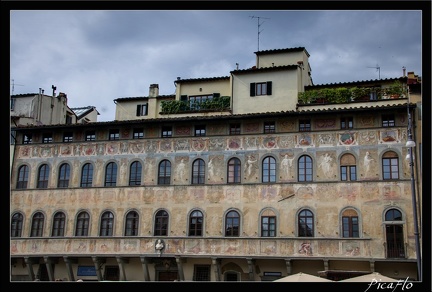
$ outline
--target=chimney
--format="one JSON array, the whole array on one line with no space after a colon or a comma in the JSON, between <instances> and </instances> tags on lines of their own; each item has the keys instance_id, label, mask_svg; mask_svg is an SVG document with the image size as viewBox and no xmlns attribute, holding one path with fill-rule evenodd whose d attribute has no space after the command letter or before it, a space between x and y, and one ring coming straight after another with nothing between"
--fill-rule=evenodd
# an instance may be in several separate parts
<instances>
[{"instance_id":1,"label":"chimney","mask_svg":"<svg viewBox=\"0 0 432 292\"><path fill-rule=\"evenodd\" d=\"M158 84L151 84L149 90L149 97L157 97L159 94L159 88Z\"/></svg>"},{"instance_id":2,"label":"chimney","mask_svg":"<svg viewBox=\"0 0 432 292\"><path fill-rule=\"evenodd\" d=\"M403 77L406 77L406 67L404 66L402 67L403 71Z\"/></svg>"}]
</instances>

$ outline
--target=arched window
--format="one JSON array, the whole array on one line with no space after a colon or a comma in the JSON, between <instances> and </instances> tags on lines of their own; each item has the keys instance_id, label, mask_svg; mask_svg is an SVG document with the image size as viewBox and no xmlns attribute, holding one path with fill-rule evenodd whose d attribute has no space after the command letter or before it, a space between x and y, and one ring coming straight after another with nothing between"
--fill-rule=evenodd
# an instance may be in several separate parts
<instances>
[{"instance_id":1,"label":"arched window","mask_svg":"<svg viewBox=\"0 0 432 292\"><path fill-rule=\"evenodd\" d=\"M265 183L272 182L276 182L276 163L275 158L269 156L265 158L264 158L262 162L262 182Z\"/></svg>"},{"instance_id":2,"label":"arched window","mask_svg":"<svg viewBox=\"0 0 432 292\"><path fill-rule=\"evenodd\" d=\"M125 236L137 236L138 234L139 215L138 214L136 211L131 211L126 215L125 230Z\"/></svg>"},{"instance_id":3,"label":"arched window","mask_svg":"<svg viewBox=\"0 0 432 292\"><path fill-rule=\"evenodd\" d=\"M405 249L403 229L402 213L398 210L393 208L388 210L385 214L386 242L387 258L405 258Z\"/></svg>"},{"instance_id":4,"label":"arched window","mask_svg":"<svg viewBox=\"0 0 432 292\"><path fill-rule=\"evenodd\" d=\"M387 151L383 156L382 159L382 163L383 179L386 180L398 179L399 177L399 165L398 156L395 152L391 151Z\"/></svg>"},{"instance_id":5,"label":"arched window","mask_svg":"<svg viewBox=\"0 0 432 292\"><path fill-rule=\"evenodd\" d=\"M88 236L89 234L89 229L90 217L88 213L84 211L83 211L78 214L76 224L75 232L75 236Z\"/></svg>"},{"instance_id":6,"label":"arched window","mask_svg":"<svg viewBox=\"0 0 432 292\"><path fill-rule=\"evenodd\" d=\"M308 181L312 181L312 172L313 168L312 164L312 160L309 156L305 155L301 155L303 156L299 157L298 164L298 181L301 182Z\"/></svg>"},{"instance_id":7,"label":"arched window","mask_svg":"<svg viewBox=\"0 0 432 292\"><path fill-rule=\"evenodd\" d=\"M342 236L345 238L351 238L353 237L358 238L359 236L359 220L358 215L356 211L352 209L348 209L343 211L342 216Z\"/></svg>"},{"instance_id":8,"label":"arched window","mask_svg":"<svg viewBox=\"0 0 432 292\"><path fill-rule=\"evenodd\" d=\"M131 164L130 169L129 186L140 185L141 185L142 166L140 162L138 161L136 161Z\"/></svg>"},{"instance_id":9,"label":"arched window","mask_svg":"<svg viewBox=\"0 0 432 292\"><path fill-rule=\"evenodd\" d=\"M232 158L228 161L227 178L227 183L230 184L237 184L241 182L241 163L239 159L237 158Z\"/></svg>"},{"instance_id":10,"label":"arched window","mask_svg":"<svg viewBox=\"0 0 432 292\"><path fill-rule=\"evenodd\" d=\"M100 228L100 236L111 236L113 235L114 221L114 216L112 212L108 211L107 211L103 213L101 217Z\"/></svg>"},{"instance_id":11,"label":"arched window","mask_svg":"<svg viewBox=\"0 0 432 292\"><path fill-rule=\"evenodd\" d=\"M49 166L46 164L44 164L39 167L37 186L37 188L48 188L49 170Z\"/></svg>"},{"instance_id":12,"label":"arched window","mask_svg":"<svg viewBox=\"0 0 432 292\"><path fill-rule=\"evenodd\" d=\"M201 159L197 159L193 162L192 169L192 184L204 184L205 182L205 162Z\"/></svg>"},{"instance_id":13,"label":"arched window","mask_svg":"<svg viewBox=\"0 0 432 292\"><path fill-rule=\"evenodd\" d=\"M266 210L262 213L261 218L261 237L275 237L276 235L276 217L275 213L271 210Z\"/></svg>"},{"instance_id":14,"label":"arched window","mask_svg":"<svg viewBox=\"0 0 432 292\"><path fill-rule=\"evenodd\" d=\"M83 166L81 176L81 182L80 186L83 187L92 187L93 173L93 166L91 163L87 163Z\"/></svg>"},{"instance_id":15,"label":"arched window","mask_svg":"<svg viewBox=\"0 0 432 292\"><path fill-rule=\"evenodd\" d=\"M14 214L13 214L11 222L11 237L21 237L22 235L23 219L23 215L20 213L16 213Z\"/></svg>"},{"instance_id":16,"label":"arched window","mask_svg":"<svg viewBox=\"0 0 432 292\"><path fill-rule=\"evenodd\" d=\"M64 236L65 224L65 214L62 212L58 212L54 215L52 228L52 232L51 236L55 237L59 237Z\"/></svg>"},{"instance_id":17,"label":"arched window","mask_svg":"<svg viewBox=\"0 0 432 292\"><path fill-rule=\"evenodd\" d=\"M19 168L18 173L18 175L16 188L19 189L27 189L29 171L29 167L27 165L23 165Z\"/></svg>"},{"instance_id":18,"label":"arched window","mask_svg":"<svg viewBox=\"0 0 432 292\"><path fill-rule=\"evenodd\" d=\"M356 161L355 157L351 154L345 154L341 157L340 162L340 176L342 181L356 181L357 179Z\"/></svg>"},{"instance_id":19,"label":"arched window","mask_svg":"<svg viewBox=\"0 0 432 292\"><path fill-rule=\"evenodd\" d=\"M309 210L306 209L301 211L298 215L298 236L301 237L313 237L314 235L314 218L313 213Z\"/></svg>"},{"instance_id":20,"label":"arched window","mask_svg":"<svg viewBox=\"0 0 432 292\"><path fill-rule=\"evenodd\" d=\"M203 215L201 211L197 210L195 210L190 214L189 221L189 236L202 236L203 234Z\"/></svg>"},{"instance_id":21,"label":"arched window","mask_svg":"<svg viewBox=\"0 0 432 292\"><path fill-rule=\"evenodd\" d=\"M158 178L158 184L161 185L168 185L170 184L171 176L171 162L168 160L163 160L159 163Z\"/></svg>"},{"instance_id":22,"label":"arched window","mask_svg":"<svg viewBox=\"0 0 432 292\"><path fill-rule=\"evenodd\" d=\"M157 212L155 216L154 235L157 236L167 236L168 234L168 230L169 216L167 212L163 210L161 210Z\"/></svg>"},{"instance_id":23,"label":"arched window","mask_svg":"<svg viewBox=\"0 0 432 292\"><path fill-rule=\"evenodd\" d=\"M64 163L60 166L59 170L58 183L58 188L66 188L69 186L70 172L70 165L66 163Z\"/></svg>"},{"instance_id":24,"label":"arched window","mask_svg":"<svg viewBox=\"0 0 432 292\"><path fill-rule=\"evenodd\" d=\"M105 178L105 186L116 186L117 172L117 164L114 162L109 162L106 167Z\"/></svg>"},{"instance_id":25,"label":"arched window","mask_svg":"<svg viewBox=\"0 0 432 292\"><path fill-rule=\"evenodd\" d=\"M240 217L238 212L234 211L230 211L226 214L225 223L225 236L230 237L239 236L240 232Z\"/></svg>"},{"instance_id":26,"label":"arched window","mask_svg":"<svg viewBox=\"0 0 432 292\"><path fill-rule=\"evenodd\" d=\"M44 215L40 212L38 212L34 214L32 220L31 233L30 237L42 237L43 233L44 217Z\"/></svg>"}]
</instances>

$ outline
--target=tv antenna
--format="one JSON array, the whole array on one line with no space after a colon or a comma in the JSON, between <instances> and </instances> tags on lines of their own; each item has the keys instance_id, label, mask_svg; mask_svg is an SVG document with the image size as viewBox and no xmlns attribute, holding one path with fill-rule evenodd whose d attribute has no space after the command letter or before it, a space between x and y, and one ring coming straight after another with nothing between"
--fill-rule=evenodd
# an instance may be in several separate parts
<instances>
[{"instance_id":1,"label":"tv antenna","mask_svg":"<svg viewBox=\"0 0 432 292\"><path fill-rule=\"evenodd\" d=\"M263 31L261 30L260 32L260 27L265 21L260 22L260 19L271 19L269 18L262 17L256 16L250 16L253 20L253 18L257 18L257 30L258 46L258 52L259 50L259 39L260 33Z\"/></svg>"},{"instance_id":2,"label":"tv antenna","mask_svg":"<svg viewBox=\"0 0 432 292\"><path fill-rule=\"evenodd\" d=\"M11 95L15 94L14 93L14 90L15 86L25 86L21 84L16 84L14 81L14 79L11 79L12 83L11 82L12 88L12 94Z\"/></svg>"},{"instance_id":3,"label":"tv antenna","mask_svg":"<svg viewBox=\"0 0 432 292\"><path fill-rule=\"evenodd\" d=\"M379 74L379 80L380 78L380 67L378 64L374 67L366 67L369 68L375 68Z\"/></svg>"}]
</instances>

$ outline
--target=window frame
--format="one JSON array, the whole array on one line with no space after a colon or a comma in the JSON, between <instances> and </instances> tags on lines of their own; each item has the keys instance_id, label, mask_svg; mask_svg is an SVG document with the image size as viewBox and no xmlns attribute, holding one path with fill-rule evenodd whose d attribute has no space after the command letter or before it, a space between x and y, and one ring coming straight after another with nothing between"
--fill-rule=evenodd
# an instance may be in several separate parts
<instances>
[{"instance_id":1,"label":"window frame","mask_svg":"<svg viewBox=\"0 0 432 292\"><path fill-rule=\"evenodd\" d=\"M42 136L42 143L45 144L53 143L53 134L51 133L43 133Z\"/></svg>"},{"instance_id":2,"label":"window frame","mask_svg":"<svg viewBox=\"0 0 432 292\"><path fill-rule=\"evenodd\" d=\"M38 177L37 184L36 188L40 189L44 189L48 188L49 180L50 168L48 164L43 164L39 167L38 172Z\"/></svg>"},{"instance_id":3,"label":"window frame","mask_svg":"<svg viewBox=\"0 0 432 292\"><path fill-rule=\"evenodd\" d=\"M113 141L115 140L119 140L120 138L120 130L118 129L110 129L109 132L108 140Z\"/></svg>"},{"instance_id":4,"label":"window frame","mask_svg":"<svg viewBox=\"0 0 432 292\"><path fill-rule=\"evenodd\" d=\"M143 139L144 137L144 128L134 128L133 131L133 139Z\"/></svg>"},{"instance_id":5,"label":"window frame","mask_svg":"<svg viewBox=\"0 0 432 292\"><path fill-rule=\"evenodd\" d=\"M51 236L54 237L63 237L65 232L65 230L66 216L64 212L56 212L53 217L52 228Z\"/></svg>"},{"instance_id":6,"label":"window frame","mask_svg":"<svg viewBox=\"0 0 432 292\"><path fill-rule=\"evenodd\" d=\"M393 114L383 114L382 117L382 127L395 127L395 115Z\"/></svg>"},{"instance_id":7,"label":"window frame","mask_svg":"<svg viewBox=\"0 0 432 292\"><path fill-rule=\"evenodd\" d=\"M68 143L73 142L73 132L69 131L68 132L64 132L63 135L63 141L64 143Z\"/></svg>"},{"instance_id":8,"label":"window frame","mask_svg":"<svg viewBox=\"0 0 432 292\"><path fill-rule=\"evenodd\" d=\"M261 237L276 237L277 219L277 217L273 214L270 214L266 215L261 215L261 221L260 219L261 225Z\"/></svg>"},{"instance_id":9,"label":"window frame","mask_svg":"<svg viewBox=\"0 0 432 292\"><path fill-rule=\"evenodd\" d=\"M298 182L312 182L313 180L313 161L311 157L307 155L303 155L298 158L297 164ZM301 160L305 160L304 162Z\"/></svg>"},{"instance_id":10,"label":"window frame","mask_svg":"<svg viewBox=\"0 0 432 292\"><path fill-rule=\"evenodd\" d=\"M90 131L86 131L85 137L85 141L96 141L96 131L92 130L88 130Z\"/></svg>"},{"instance_id":11,"label":"window frame","mask_svg":"<svg viewBox=\"0 0 432 292\"><path fill-rule=\"evenodd\" d=\"M138 236L139 226L139 219L140 217L137 211L133 210L131 210L126 214L125 221L125 227L124 232L125 236Z\"/></svg>"},{"instance_id":12,"label":"window frame","mask_svg":"<svg viewBox=\"0 0 432 292\"><path fill-rule=\"evenodd\" d=\"M171 183L171 161L168 160L168 159L164 159L159 163L158 170L158 185L170 185Z\"/></svg>"},{"instance_id":13,"label":"window frame","mask_svg":"<svg viewBox=\"0 0 432 292\"><path fill-rule=\"evenodd\" d=\"M353 117L351 116L347 117L342 117L340 120L340 128L343 129L353 129Z\"/></svg>"},{"instance_id":14,"label":"window frame","mask_svg":"<svg viewBox=\"0 0 432 292\"><path fill-rule=\"evenodd\" d=\"M299 122L299 132L310 132L311 130L311 120L309 119L300 119Z\"/></svg>"},{"instance_id":15,"label":"window frame","mask_svg":"<svg viewBox=\"0 0 432 292\"><path fill-rule=\"evenodd\" d=\"M154 230L153 232L154 236L166 236L168 235L169 215L167 211L165 210L158 210L155 215L154 226Z\"/></svg>"},{"instance_id":16,"label":"window frame","mask_svg":"<svg viewBox=\"0 0 432 292\"><path fill-rule=\"evenodd\" d=\"M227 165L227 184L240 184L241 182L241 162L239 158L235 157L234 157L230 159L229 158Z\"/></svg>"},{"instance_id":17,"label":"window frame","mask_svg":"<svg viewBox=\"0 0 432 292\"><path fill-rule=\"evenodd\" d=\"M161 137L163 138L172 137L172 130L173 132L172 126L162 126L161 131Z\"/></svg>"},{"instance_id":18,"label":"window frame","mask_svg":"<svg viewBox=\"0 0 432 292\"><path fill-rule=\"evenodd\" d=\"M57 186L59 188L68 188L70 179L71 169L70 165L67 163L62 163L59 168L59 172Z\"/></svg>"},{"instance_id":19,"label":"window frame","mask_svg":"<svg viewBox=\"0 0 432 292\"><path fill-rule=\"evenodd\" d=\"M115 187L117 182L118 170L117 163L115 162L110 162L106 165L105 169L105 173L104 186L107 187Z\"/></svg>"},{"instance_id":20,"label":"window frame","mask_svg":"<svg viewBox=\"0 0 432 292\"><path fill-rule=\"evenodd\" d=\"M195 237L203 236L203 232L204 220L203 213L199 210L194 210L190 213L189 217L188 236L197 236Z\"/></svg>"},{"instance_id":21,"label":"window frame","mask_svg":"<svg viewBox=\"0 0 432 292\"><path fill-rule=\"evenodd\" d=\"M205 184L205 174L206 176L205 167L205 163L203 159L199 158L198 157L192 164L192 171L191 184Z\"/></svg>"},{"instance_id":22,"label":"window frame","mask_svg":"<svg viewBox=\"0 0 432 292\"><path fill-rule=\"evenodd\" d=\"M21 165L18 170L18 174L17 179L16 189L27 189L29 176L29 166L27 165Z\"/></svg>"},{"instance_id":23,"label":"window frame","mask_svg":"<svg viewBox=\"0 0 432 292\"><path fill-rule=\"evenodd\" d=\"M276 131L276 125L275 121L265 121L263 125L263 133L266 134L275 133Z\"/></svg>"},{"instance_id":24,"label":"window frame","mask_svg":"<svg viewBox=\"0 0 432 292\"><path fill-rule=\"evenodd\" d=\"M100 223L99 236L103 237L108 236L113 236L114 232L114 216L113 212L109 211L104 211L101 216Z\"/></svg>"},{"instance_id":25,"label":"window frame","mask_svg":"<svg viewBox=\"0 0 432 292\"><path fill-rule=\"evenodd\" d=\"M32 219L30 234L30 237L42 237L43 235L45 218L44 214L41 212L35 212L37 213L33 214Z\"/></svg>"},{"instance_id":26,"label":"window frame","mask_svg":"<svg viewBox=\"0 0 432 292\"><path fill-rule=\"evenodd\" d=\"M314 218L315 220L314 215L312 211L308 209L302 209L298 214L297 218L298 228L298 237L314 237L315 228L314 223L315 225Z\"/></svg>"},{"instance_id":27,"label":"window frame","mask_svg":"<svg viewBox=\"0 0 432 292\"><path fill-rule=\"evenodd\" d=\"M23 143L21 144L32 144L32 136L34 136L30 133L24 133L23 136Z\"/></svg>"},{"instance_id":28,"label":"window frame","mask_svg":"<svg viewBox=\"0 0 432 292\"><path fill-rule=\"evenodd\" d=\"M142 165L140 161L133 161L130 166L129 179L129 186L140 186L142 181Z\"/></svg>"},{"instance_id":29,"label":"window frame","mask_svg":"<svg viewBox=\"0 0 432 292\"><path fill-rule=\"evenodd\" d=\"M148 114L148 103L143 103L145 104L139 104L137 105L136 116L147 116Z\"/></svg>"},{"instance_id":30,"label":"window frame","mask_svg":"<svg viewBox=\"0 0 432 292\"><path fill-rule=\"evenodd\" d=\"M89 213L85 211L80 211L82 212L78 213L76 220L75 231L75 236L87 236L89 235L90 227L90 215Z\"/></svg>"},{"instance_id":31,"label":"window frame","mask_svg":"<svg viewBox=\"0 0 432 292\"><path fill-rule=\"evenodd\" d=\"M92 187L93 185L93 164L91 163L85 163L82 168L81 171L81 176L80 187Z\"/></svg>"},{"instance_id":32,"label":"window frame","mask_svg":"<svg viewBox=\"0 0 432 292\"><path fill-rule=\"evenodd\" d=\"M262 183L272 183L276 182L276 171L277 173L276 166L276 160L274 157L270 156L266 156L262 161Z\"/></svg>"},{"instance_id":33,"label":"window frame","mask_svg":"<svg viewBox=\"0 0 432 292\"><path fill-rule=\"evenodd\" d=\"M241 220L240 215L237 211L233 210L229 210L225 216L225 223L224 228L225 226L225 231L224 233L225 237L239 237L240 235L240 228ZM232 229L230 231L229 227L230 228Z\"/></svg>"},{"instance_id":34,"label":"window frame","mask_svg":"<svg viewBox=\"0 0 432 292\"><path fill-rule=\"evenodd\" d=\"M194 136L197 137L202 137L206 136L206 125L195 125L194 130Z\"/></svg>"},{"instance_id":35,"label":"window frame","mask_svg":"<svg viewBox=\"0 0 432 292\"><path fill-rule=\"evenodd\" d=\"M12 216L11 221L11 232L10 236L13 238L18 238L22 237L22 232L23 228L24 218L23 214L19 212L15 212Z\"/></svg>"},{"instance_id":36,"label":"window frame","mask_svg":"<svg viewBox=\"0 0 432 292\"><path fill-rule=\"evenodd\" d=\"M240 135L241 133L241 124L239 123L232 123L228 126L230 127L229 130L229 135Z\"/></svg>"},{"instance_id":37,"label":"window frame","mask_svg":"<svg viewBox=\"0 0 432 292\"><path fill-rule=\"evenodd\" d=\"M342 237L345 238L359 238L359 217L357 216L342 216Z\"/></svg>"}]
</instances>

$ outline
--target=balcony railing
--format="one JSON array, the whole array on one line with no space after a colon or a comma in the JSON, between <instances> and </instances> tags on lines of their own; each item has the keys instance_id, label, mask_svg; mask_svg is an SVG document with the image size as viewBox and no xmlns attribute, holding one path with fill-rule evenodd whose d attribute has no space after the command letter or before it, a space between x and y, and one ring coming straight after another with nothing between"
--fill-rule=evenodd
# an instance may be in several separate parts
<instances>
[{"instance_id":1,"label":"balcony railing","mask_svg":"<svg viewBox=\"0 0 432 292\"><path fill-rule=\"evenodd\" d=\"M200 101L193 100L183 101L176 100L164 101L161 102L161 114L174 114L191 112L216 111L221 111L230 109L230 96L223 96L219 97L215 97L211 99Z\"/></svg>"},{"instance_id":2,"label":"balcony railing","mask_svg":"<svg viewBox=\"0 0 432 292\"><path fill-rule=\"evenodd\" d=\"M329 104L346 103L357 102L372 101L386 99L406 98L406 90L403 84L399 82L395 82L395 83L386 88L370 87L356 87L348 88L344 87L336 88L327 88L308 90L298 93L298 104Z\"/></svg>"}]
</instances>

